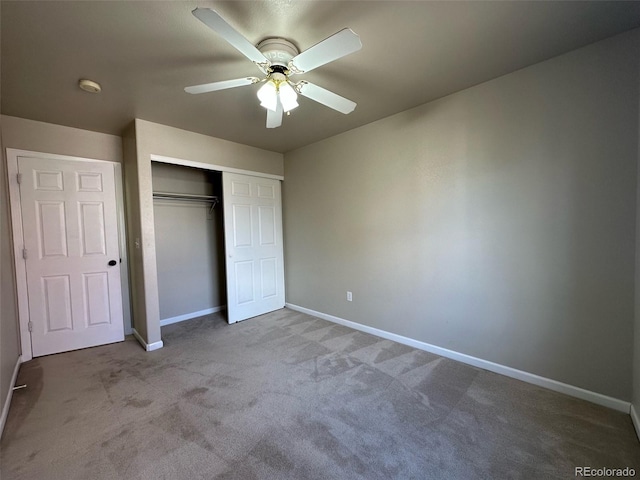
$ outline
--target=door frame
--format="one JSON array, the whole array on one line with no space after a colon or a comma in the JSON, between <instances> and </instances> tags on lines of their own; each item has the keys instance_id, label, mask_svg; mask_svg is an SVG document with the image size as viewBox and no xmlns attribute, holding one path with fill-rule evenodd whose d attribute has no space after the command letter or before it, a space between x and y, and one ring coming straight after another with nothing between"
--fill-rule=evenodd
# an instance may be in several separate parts
<instances>
[{"instance_id":1,"label":"door frame","mask_svg":"<svg viewBox=\"0 0 640 480\"><path fill-rule=\"evenodd\" d=\"M22 363L33 359L31 336L28 327L28 323L30 319L28 300L26 265L22 255L24 243L24 236L22 222L22 209L19 185L17 181L18 167L18 157L24 157L82 162L98 162L112 164L114 168L116 196L116 205L118 232L118 240L121 258L121 284L124 330L125 336L132 333L129 287L128 259L126 245L123 184L122 177L122 165L118 162L80 157L39 152L10 148L6 148L7 169L9 189L9 198L16 280L16 291L18 302L18 312L21 348Z\"/></svg>"},{"instance_id":2,"label":"door frame","mask_svg":"<svg viewBox=\"0 0 640 480\"><path fill-rule=\"evenodd\" d=\"M151 153L149 156L150 163L155 162L189 167L212 171L233 173L276 180L283 182L285 177L281 175L231 167L215 164L156 154ZM155 278L145 278L145 282L153 281L153 285L145 284L148 288L154 288L157 292L158 284L157 273ZM225 267L227 260L225 251ZM153 262L156 262L154 249L154 257ZM281 197L281 210L283 206ZM153 241L155 245L155 235ZM158 329L162 326L158 324ZM224 203L224 194L222 200ZM226 274L225 276L225 285L226 283ZM147 344L140 343L144 346ZM282 240L284 245L284 238Z\"/></svg>"},{"instance_id":3,"label":"door frame","mask_svg":"<svg viewBox=\"0 0 640 480\"><path fill-rule=\"evenodd\" d=\"M170 164L184 166L213 171L235 173L253 176L256 177L268 178L283 181L284 177L283 175L271 174L244 169L236 168L213 164L160 155L154 154L150 154L150 161L152 162L165 163Z\"/></svg>"}]
</instances>

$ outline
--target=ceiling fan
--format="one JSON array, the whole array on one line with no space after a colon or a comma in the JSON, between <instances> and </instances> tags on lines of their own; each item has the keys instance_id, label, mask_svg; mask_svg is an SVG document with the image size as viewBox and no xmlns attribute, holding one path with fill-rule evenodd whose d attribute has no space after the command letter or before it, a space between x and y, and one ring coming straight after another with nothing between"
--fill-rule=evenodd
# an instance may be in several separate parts
<instances>
[{"instance_id":1,"label":"ceiling fan","mask_svg":"<svg viewBox=\"0 0 640 480\"><path fill-rule=\"evenodd\" d=\"M192 94L198 94L248 85L263 83L257 94L262 106L267 109L266 128L275 128L281 126L283 113L289 112L298 106L297 95L301 95L345 114L352 112L356 108L356 103L321 87L304 80L293 82L289 77L304 73L362 49L362 44L358 35L347 27L301 53L291 42L281 38L269 38L262 41L255 46L229 24L214 10L207 8L197 8L191 13L254 63L264 74L265 78L247 77L186 87L185 92Z\"/></svg>"}]
</instances>

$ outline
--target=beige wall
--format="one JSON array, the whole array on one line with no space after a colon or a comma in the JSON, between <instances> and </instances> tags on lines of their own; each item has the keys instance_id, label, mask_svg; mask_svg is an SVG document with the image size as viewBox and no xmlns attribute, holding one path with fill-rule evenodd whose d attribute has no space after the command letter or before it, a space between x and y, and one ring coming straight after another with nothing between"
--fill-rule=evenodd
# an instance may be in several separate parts
<instances>
[{"instance_id":1,"label":"beige wall","mask_svg":"<svg viewBox=\"0 0 640 480\"><path fill-rule=\"evenodd\" d=\"M3 115L2 120L2 133L5 148L10 148L103 160L122 162L122 142L121 137L95 132Z\"/></svg>"},{"instance_id":2,"label":"beige wall","mask_svg":"<svg viewBox=\"0 0 640 480\"><path fill-rule=\"evenodd\" d=\"M146 312L144 300L144 283L142 255L140 245L140 218L136 139L135 122L132 122L122 133L124 187L127 227L127 244L129 255L129 273L132 321L132 327L146 339Z\"/></svg>"},{"instance_id":3,"label":"beige wall","mask_svg":"<svg viewBox=\"0 0 640 480\"><path fill-rule=\"evenodd\" d=\"M130 200L132 210L138 204L139 217L134 220L135 225L131 225L130 234L136 236L129 241L139 238L139 248L135 248L134 255L139 256L140 262L136 264L141 275L136 277L133 303L144 307L144 311L134 323L138 331L148 344L161 341L154 219L153 212L151 155L158 155L196 162L274 175L282 175L284 170L282 154L276 153L142 120L135 119L136 172L133 168L127 169L128 161L125 157L126 182L135 182L135 187L127 187L137 197Z\"/></svg>"},{"instance_id":4,"label":"beige wall","mask_svg":"<svg viewBox=\"0 0 640 480\"><path fill-rule=\"evenodd\" d=\"M343 134L285 154L284 209L287 302L624 400L631 400L634 299L634 258L638 132L638 64L639 30L592 45ZM345 291L353 291L353 302L346 302Z\"/></svg>"},{"instance_id":5,"label":"beige wall","mask_svg":"<svg viewBox=\"0 0 640 480\"><path fill-rule=\"evenodd\" d=\"M8 407L5 402L12 386L11 380L20 352L20 348L17 309L17 302L15 282L15 272L12 249L12 239L9 207L8 202L8 189L6 159L1 136L0 137L0 158L2 162L0 166L0 411ZM4 127L4 120L0 120L0 132Z\"/></svg>"},{"instance_id":6,"label":"beige wall","mask_svg":"<svg viewBox=\"0 0 640 480\"><path fill-rule=\"evenodd\" d=\"M638 135L638 169L637 186L638 184L636 211L636 232L635 271L635 320L634 324L633 383L633 391L632 406L634 410L636 432L640 440L640 117L638 121L639 126Z\"/></svg>"},{"instance_id":7,"label":"beige wall","mask_svg":"<svg viewBox=\"0 0 640 480\"><path fill-rule=\"evenodd\" d=\"M261 149L213 137L187 131L138 119L136 119L136 127L139 152L160 155L197 162L275 175L283 175L284 169L282 154Z\"/></svg>"}]
</instances>

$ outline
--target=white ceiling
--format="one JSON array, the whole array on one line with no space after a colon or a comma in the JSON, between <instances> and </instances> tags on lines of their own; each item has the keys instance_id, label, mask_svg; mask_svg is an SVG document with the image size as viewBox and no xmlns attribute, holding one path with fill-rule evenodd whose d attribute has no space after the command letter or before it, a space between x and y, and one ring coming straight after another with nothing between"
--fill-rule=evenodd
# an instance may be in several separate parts
<instances>
[{"instance_id":1,"label":"white ceiling","mask_svg":"<svg viewBox=\"0 0 640 480\"><path fill-rule=\"evenodd\" d=\"M218 2L214 1L1 1L0 6L1 32L1 113L5 114L118 135L134 117L280 152L289 151L502 75L640 25L640 2L540 2L314 1L279 0ZM190 13L197 6L214 8L254 44L266 37L280 36L291 40L302 51L346 26L361 35L362 50L300 77L324 87L359 103L354 112L346 116L305 98L278 129L265 129L266 112L255 97L256 85L198 95L184 94L184 86L259 75L257 68ZM99 95L87 94L76 87L80 77L100 82L104 91Z\"/></svg>"}]
</instances>

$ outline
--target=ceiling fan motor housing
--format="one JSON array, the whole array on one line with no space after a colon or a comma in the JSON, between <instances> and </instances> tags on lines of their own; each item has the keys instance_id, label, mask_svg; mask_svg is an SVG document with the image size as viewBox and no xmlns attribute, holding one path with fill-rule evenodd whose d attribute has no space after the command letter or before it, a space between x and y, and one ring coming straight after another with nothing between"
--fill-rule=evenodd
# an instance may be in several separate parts
<instances>
[{"instance_id":1,"label":"ceiling fan motor housing","mask_svg":"<svg viewBox=\"0 0 640 480\"><path fill-rule=\"evenodd\" d=\"M279 38L269 38L264 40L263 40L256 46L261 53L271 62L272 66L277 65L284 67L286 67L289 61L299 54L299 52L295 45L285 39Z\"/></svg>"}]
</instances>

